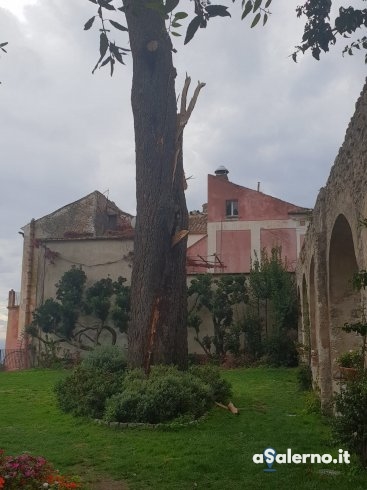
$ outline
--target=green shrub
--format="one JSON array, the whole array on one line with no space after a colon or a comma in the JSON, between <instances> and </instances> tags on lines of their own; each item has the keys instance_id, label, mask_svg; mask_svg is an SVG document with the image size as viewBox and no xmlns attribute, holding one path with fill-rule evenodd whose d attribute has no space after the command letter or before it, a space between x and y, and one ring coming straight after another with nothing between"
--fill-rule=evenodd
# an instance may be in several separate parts
<instances>
[{"instance_id":1,"label":"green shrub","mask_svg":"<svg viewBox=\"0 0 367 490\"><path fill-rule=\"evenodd\" d=\"M87 357L82 361L82 366L87 369L98 369L109 372L119 372L125 370L127 366L126 352L122 348L115 346L108 346L99 346L89 353Z\"/></svg>"},{"instance_id":2,"label":"green shrub","mask_svg":"<svg viewBox=\"0 0 367 490\"><path fill-rule=\"evenodd\" d=\"M176 367L166 366L154 366L148 378L146 378L142 370L134 370L126 373L122 382L122 392L114 395L106 402L105 421L159 423L172 420L188 414L191 418L197 418L204 414L216 400L227 400L231 391L228 383L220 378L219 371L210 366L200 367L194 366L187 372L179 371Z\"/></svg>"},{"instance_id":3,"label":"green shrub","mask_svg":"<svg viewBox=\"0 0 367 490\"><path fill-rule=\"evenodd\" d=\"M229 382L221 377L219 368L215 366L211 365L205 365L203 366L192 366L189 368L189 372L200 379L204 382L209 385L211 391L211 395L213 400L219 402L228 402L232 394L231 386Z\"/></svg>"},{"instance_id":4,"label":"green shrub","mask_svg":"<svg viewBox=\"0 0 367 490\"><path fill-rule=\"evenodd\" d=\"M333 430L334 436L337 442L345 445L348 450L356 454L359 458L363 466L367 466L367 374L365 371L361 376L345 384L341 389L340 393L335 396L335 406L337 414L333 422Z\"/></svg>"},{"instance_id":5,"label":"green shrub","mask_svg":"<svg viewBox=\"0 0 367 490\"><path fill-rule=\"evenodd\" d=\"M78 366L71 375L58 382L55 387L55 391L59 407L65 412L69 412L77 416L87 416L93 418L101 418L104 412L106 400L121 389L121 372L113 373L103 370L93 368L87 369L83 366Z\"/></svg>"},{"instance_id":6,"label":"green shrub","mask_svg":"<svg viewBox=\"0 0 367 490\"><path fill-rule=\"evenodd\" d=\"M303 363L298 367L297 372L297 378L299 389L303 391L308 391L312 389L312 374L311 369L309 365Z\"/></svg>"},{"instance_id":7,"label":"green shrub","mask_svg":"<svg viewBox=\"0 0 367 490\"><path fill-rule=\"evenodd\" d=\"M363 367L363 357L361 352L359 351L355 351L351 350L339 356L336 361L341 367L352 368L358 368L356 369Z\"/></svg>"}]
</instances>

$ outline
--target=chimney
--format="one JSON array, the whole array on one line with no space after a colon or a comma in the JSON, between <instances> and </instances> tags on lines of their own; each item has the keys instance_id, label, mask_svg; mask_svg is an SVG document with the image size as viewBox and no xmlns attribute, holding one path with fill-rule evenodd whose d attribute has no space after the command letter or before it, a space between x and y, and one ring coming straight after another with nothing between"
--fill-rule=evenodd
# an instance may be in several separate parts
<instances>
[{"instance_id":1,"label":"chimney","mask_svg":"<svg viewBox=\"0 0 367 490\"><path fill-rule=\"evenodd\" d=\"M12 288L9 292L8 301L8 308L14 308L15 306L16 299L15 292Z\"/></svg>"},{"instance_id":2,"label":"chimney","mask_svg":"<svg viewBox=\"0 0 367 490\"><path fill-rule=\"evenodd\" d=\"M229 170L228 172L227 168L222 165L220 165L215 171L215 173L216 177L221 178L227 180L228 180L228 176Z\"/></svg>"}]
</instances>

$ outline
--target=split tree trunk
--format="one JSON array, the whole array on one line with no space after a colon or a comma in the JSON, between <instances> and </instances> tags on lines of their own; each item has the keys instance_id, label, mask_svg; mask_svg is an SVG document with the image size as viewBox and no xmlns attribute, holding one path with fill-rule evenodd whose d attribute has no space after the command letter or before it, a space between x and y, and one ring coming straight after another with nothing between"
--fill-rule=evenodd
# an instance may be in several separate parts
<instances>
[{"instance_id":1,"label":"split tree trunk","mask_svg":"<svg viewBox=\"0 0 367 490\"><path fill-rule=\"evenodd\" d=\"M186 368L188 351L187 346L186 237L178 241L173 238L179 231L188 229L188 215L184 192L184 178L182 158L182 151L177 155L177 113L175 87L176 72L172 59L172 45L162 16L154 10L144 7L148 0L123 0L129 32L133 63L132 104L135 131L137 216L135 232L134 255L131 290L132 305L131 310L132 319L128 334L130 366L143 366L148 373L152 363L176 364L181 368Z\"/></svg>"}]
</instances>

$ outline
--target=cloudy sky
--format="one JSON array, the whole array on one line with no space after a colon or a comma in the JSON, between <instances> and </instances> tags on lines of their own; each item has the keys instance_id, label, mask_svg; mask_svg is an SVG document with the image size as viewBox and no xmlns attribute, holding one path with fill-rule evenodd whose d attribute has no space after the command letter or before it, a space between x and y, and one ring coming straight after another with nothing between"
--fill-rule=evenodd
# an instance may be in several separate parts
<instances>
[{"instance_id":1,"label":"cloudy sky","mask_svg":"<svg viewBox=\"0 0 367 490\"><path fill-rule=\"evenodd\" d=\"M98 57L98 34L97 30L83 31L83 25L95 12L94 5L87 0L0 0L0 42L9 41L8 53L0 57L0 149L1 181L0 204L0 349L5 336L7 294L9 289L20 290L22 238L17 232L33 218L39 218L95 190L108 191L110 199L126 212L135 213L133 125L130 103L131 63L117 69L113 78L103 69L92 75L91 71ZM192 42L184 47L181 39L175 40L178 51L174 61L178 71L177 88L179 93L186 72L196 81L207 82L185 133L185 167L187 175L192 175L187 195L189 209L199 209L206 200L206 176L222 163L228 168L231 181L252 188L260 181L262 191L302 206L312 207L320 187L324 185L331 166L341 144L356 101L364 83L366 69L362 55L342 58L342 43L318 62L307 54L296 64L288 57L301 38L303 20L296 19L295 8L300 0L273 0L272 15L266 27L249 28L249 23L240 21L240 1L231 7L232 19L213 19L206 30L200 30ZM187 0L180 0L190 10L193 5Z\"/></svg>"}]
</instances>

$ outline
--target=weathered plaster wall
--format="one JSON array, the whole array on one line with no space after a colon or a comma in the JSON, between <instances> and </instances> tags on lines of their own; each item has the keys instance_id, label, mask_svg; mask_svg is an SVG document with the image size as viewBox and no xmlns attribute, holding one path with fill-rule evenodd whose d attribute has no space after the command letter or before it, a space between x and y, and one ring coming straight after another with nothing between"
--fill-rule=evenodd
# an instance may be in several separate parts
<instances>
[{"instance_id":1,"label":"weathered plaster wall","mask_svg":"<svg viewBox=\"0 0 367 490\"><path fill-rule=\"evenodd\" d=\"M233 183L228 180L226 175L208 175L208 223L207 227L208 239L207 257L217 254L224 265L223 271L230 273L249 273L251 260L259 257L263 248L267 248L268 252L275 246L282 246L282 257L287 260L289 270L294 271L307 225L308 210L265 194ZM226 215L228 201L237 201L238 214ZM217 268L214 272L221 272Z\"/></svg>"},{"instance_id":2,"label":"weathered plaster wall","mask_svg":"<svg viewBox=\"0 0 367 490\"><path fill-rule=\"evenodd\" d=\"M73 265L81 265L87 274L89 283L105 277L116 278L121 275L130 280L133 243L133 230L131 226L130 215L120 210L117 206L98 191L94 192L75 202L67 205L42 218L34 220L23 228L24 235L22 272L18 327L17 332L19 344L25 347L24 328L32 322L32 312L46 299L55 295L55 285L64 273Z\"/></svg>"},{"instance_id":3,"label":"weathered plaster wall","mask_svg":"<svg viewBox=\"0 0 367 490\"><path fill-rule=\"evenodd\" d=\"M336 158L325 187L320 190L312 216L312 223L307 232L297 267L297 281L300 292L302 319L302 336L304 344L311 349L311 363L314 381L319 386L324 407L331 401L333 391L337 389L338 370L336 360L341 353L357 346L360 341L356 335L344 333L341 329L344 323L360 317L363 296L352 289L351 282L354 272L367 267L367 228L360 226L360 219L367 216L367 86L365 86L357 103L355 112L347 129L344 142Z\"/></svg>"},{"instance_id":4,"label":"weathered plaster wall","mask_svg":"<svg viewBox=\"0 0 367 490\"><path fill-rule=\"evenodd\" d=\"M225 266L223 272L228 273L235 273L249 271L251 266L251 230L216 230L216 252Z\"/></svg>"},{"instance_id":5,"label":"weathered plaster wall","mask_svg":"<svg viewBox=\"0 0 367 490\"><path fill-rule=\"evenodd\" d=\"M224 221L226 218L225 200L238 200L239 206L238 215L238 219L247 221L254 220L289 219L289 213L298 209L298 207L292 204L262 193L233 183L220 176L208 175L208 222Z\"/></svg>"},{"instance_id":6,"label":"weathered plaster wall","mask_svg":"<svg viewBox=\"0 0 367 490\"><path fill-rule=\"evenodd\" d=\"M270 251L275 246L281 247L282 251L282 255L287 261L288 266L291 270L295 269L297 258L297 234L295 228L280 228L276 229L261 229L260 239L261 249L265 248Z\"/></svg>"},{"instance_id":7,"label":"weathered plaster wall","mask_svg":"<svg viewBox=\"0 0 367 490\"><path fill-rule=\"evenodd\" d=\"M206 264L199 258L201 257L206 258L207 254L207 236L202 236L200 239L190 246L187 250L187 275L198 274L206 272L206 268L202 266Z\"/></svg>"},{"instance_id":8,"label":"weathered plaster wall","mask_svg":"<svg viewBox=\"0 0 367 490\"><path fill-rule=\"evenodd\" d=\"M52 262L46 257L45 248L41 247L37 250L38 257L37 284L37 305L41 304L46 299L50 297L55 297L56 289L56 284L65 272L69 270L72 266L81 267L87 275L87 287L99 279L109 277L114 280L121 276L125 277L130 284L132 261L133 241L116 238L97 238L93 239L57 240L50 240L46 242L47 248L58 254Z\"/></svg>"}]
</instances>

